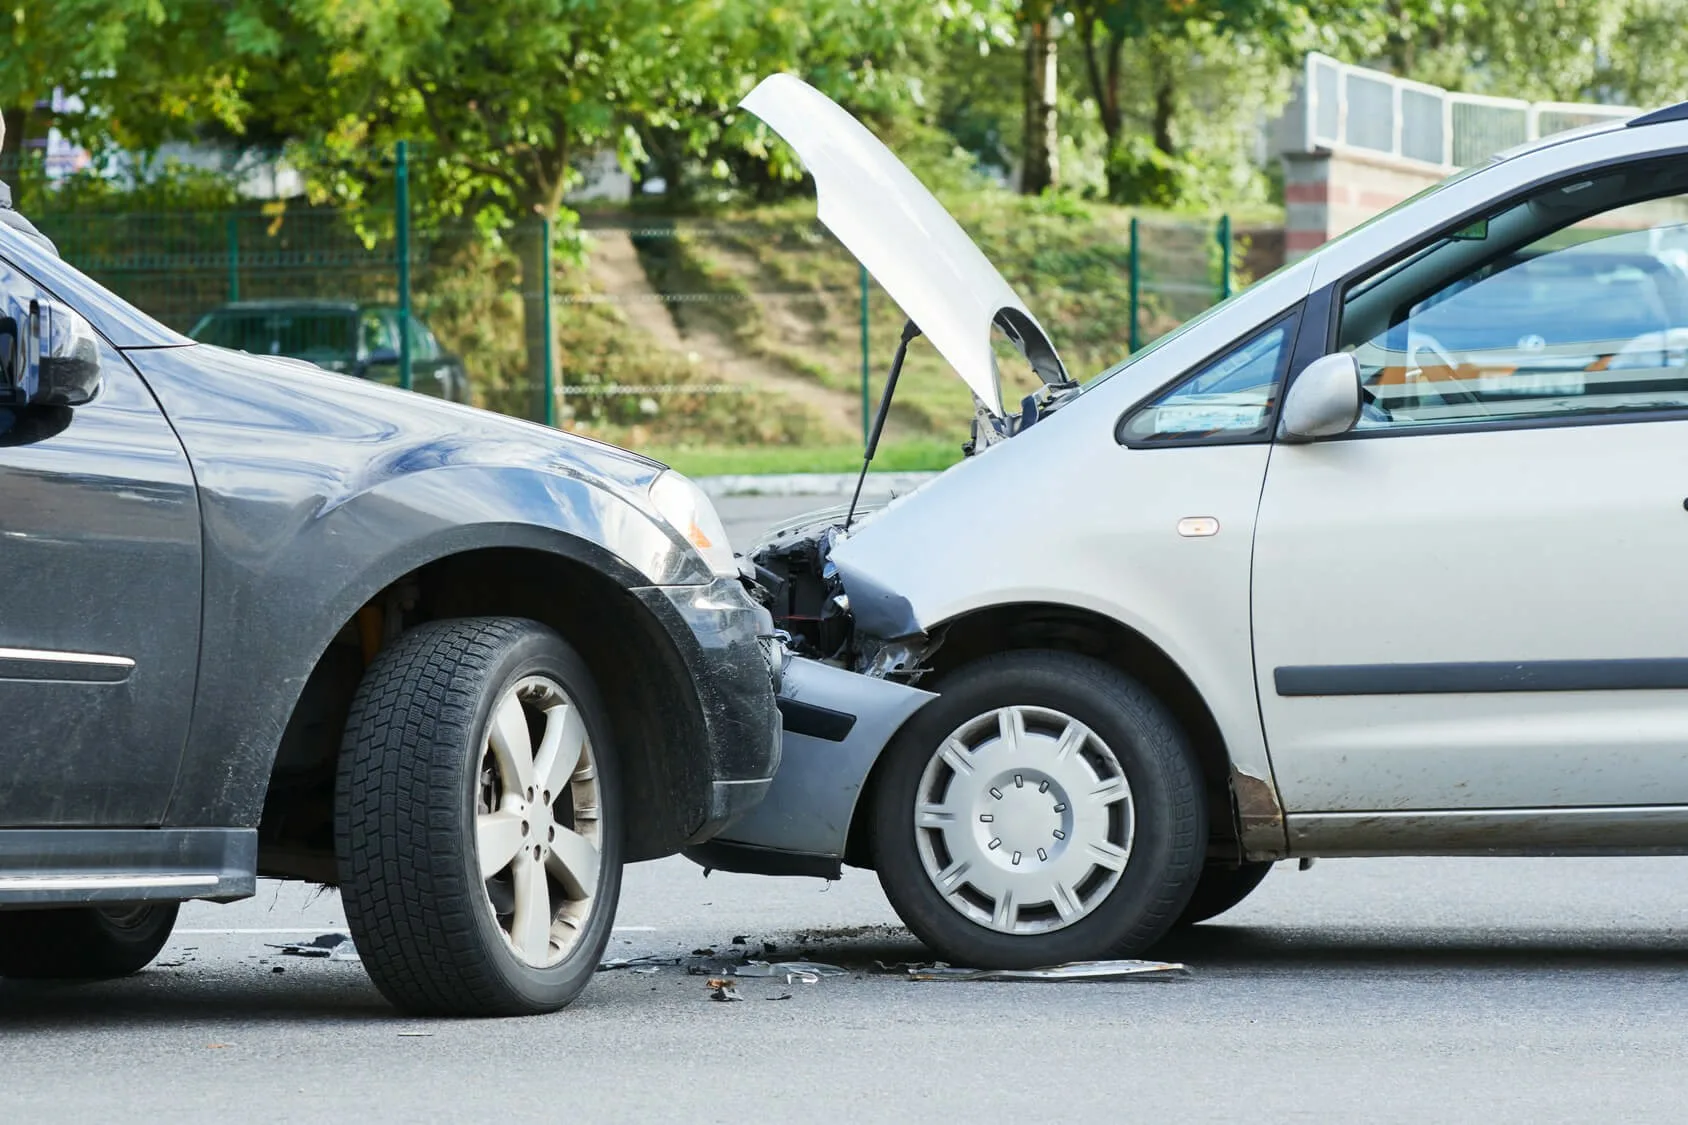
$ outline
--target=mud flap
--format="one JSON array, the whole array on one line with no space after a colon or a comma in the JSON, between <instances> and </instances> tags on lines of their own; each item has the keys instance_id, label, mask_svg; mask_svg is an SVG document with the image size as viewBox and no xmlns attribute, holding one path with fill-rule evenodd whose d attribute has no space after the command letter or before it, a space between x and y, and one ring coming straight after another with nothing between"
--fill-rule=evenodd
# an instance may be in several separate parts
<instances>
[{"instance_id":1,"label":"mud flap","mask_svg":"<svg viewBox=\"0 0 1688 1125\"><path fill-rule=\"evenodd\" d=\"M855 809L868 776L888 742L911 716L936 695L916 688L847 671L812 660L793 657L785 671L779 698L783 727L781 762L764 800L708 842L685 850L688 857L708 868L763 874L803 874L834 878L839 874Z\"/></svg>"}]
</instances>

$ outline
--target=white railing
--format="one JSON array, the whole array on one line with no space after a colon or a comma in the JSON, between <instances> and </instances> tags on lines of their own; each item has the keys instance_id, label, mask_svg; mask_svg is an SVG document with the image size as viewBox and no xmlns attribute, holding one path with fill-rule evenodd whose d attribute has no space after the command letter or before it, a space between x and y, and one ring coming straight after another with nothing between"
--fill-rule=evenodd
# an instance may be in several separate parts
<instances>
[{"instance_id":1,"label":"white railing","mask_svg":"<svg viewBox=\"0 0 1688 1125\"><path fill-rule=\"evenodd\" d=\"M1301 151L1353 149L1450 169L1472 165L1510 147L1573 128L1630 117L1640 111L1632 107L1549 102L1533 103L1521 100L1457 93L1313 53L1307 55L1301 85L1291 109L1292 147Z\"/></svg>"}]
</instances>

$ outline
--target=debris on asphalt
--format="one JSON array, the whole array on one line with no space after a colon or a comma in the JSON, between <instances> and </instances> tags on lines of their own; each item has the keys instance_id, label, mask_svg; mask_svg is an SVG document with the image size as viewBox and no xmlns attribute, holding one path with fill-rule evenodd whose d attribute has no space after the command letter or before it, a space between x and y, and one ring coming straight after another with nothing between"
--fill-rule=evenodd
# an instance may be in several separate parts
<instances>
[{"instance_id":1,"label":"debris on asphalt","mask_svg":"<svg viewBox=\"0 0 1688 1125\"><path fill-rule=\"evenodd\" d=\"M907 967L908 980L917 981L1042 981L1119 980L1137 978L1162 979L1191 977L1191 971L1185 964L1142 960L1109 960L1105 961L1078 961L1042 968L1023 970L1004 969L984 970L956 967L940 962L928 966L912 965Z\"/></svg>"},{"instance_id":2,"label":"debris on asphalt","mask_svg":"<svg viewBox=\"0 0 1688 1125\"><path fill-rule=\"evenodd\" d=\"M274 966L271 970L272 974L284 974L286 970L283 966Z\"/></svg>"},{"instance_id":3,"label":"debris on asphalt","mask_svg":"<svg viewBox=\"0 0 1688 1125\"><path fill-rule=\"evenodd\" d=\"M427 1031L421 1031L412 1030L408 1031L400 1031L397 1033L398 1037L431 1037L434 1033Z\"/></svg>"},{"instance_id":4,"label":"debris on asphalt","mask_svg":"<svg viewBox=\"0 0 1688 1125\"><path fill-rule=\"evenodd\" d=\"M778 978L783 977L787 984L793 983L816 984L824 977L847 975L847 971L834 965L805 961L768 963L764 961L751 960L742 965L734 967L731 971L735 977Z\"/></svg>"},{"instance_id":5,"label":"debris on asphalt","mask_svg":"<svg viewBox=\"0 0 1688 1125\"><path fill-rule=\"evenodd\" d=\"M711 947L702 947L691 951L693 956L704 956L711 957L717 955L717 951Z\"/></svg>"},{"instance_id":6,"label":"debris on asphalt","mask_svg":"<svg viewBox=\"0 0 1688 1125\"><path fill-rule=\"evenodd\" d=\"M361 961L360 957L350 936L343 933L330 933L321 935L309 942L279 944L272 944L267 947L279 950L283 955L314 958L324 958L337 961Z\"/></svg>"},{"instance_id":7,"label":"debris on asphalt","mask_svg":"<svg viewBox=\"0 0 1688 1125\"><path fill-rule=\"evenodd\" d=\"M776 996L765 997L764 999L771 1001L787 1001L793 999L793 994L789 993L787 993Z\"/></svg>"},{"instance_id":8,"label":"debris on asphalt","mask_svg":"<svg viewBox=\"0 0 1688 1125\"><path fill-rule=\"evenodd\" d=\"M744 935L736 935L731 940L731 944L740 946L748 944L748 936Z\"/></svg>"},{"instance_id":9,"label":"debris on asphalt","mask_svg":"<svg viewBox=\"0 0 1688 1125\"><path fill-rule=\"evenodd\" d=\"M744 997L738 993L734 980L723 978L711 978L706 981L706 986L710 991L711 1000L726 1002L743 1001Z\"/></svg>"},{"instance_id":10,"label":"debris on asphalt","mask_svg":"<svg viewBox=\"0 0 1688 1125\"><path fill-rule=\"evenodd\" d=\"M597 972L625 970L638 974L652 974L658 972L660 968L677 966L682 963L682 958L651 955L611 958L601 961L597 967Z\"/></svg>"}]
</instances>

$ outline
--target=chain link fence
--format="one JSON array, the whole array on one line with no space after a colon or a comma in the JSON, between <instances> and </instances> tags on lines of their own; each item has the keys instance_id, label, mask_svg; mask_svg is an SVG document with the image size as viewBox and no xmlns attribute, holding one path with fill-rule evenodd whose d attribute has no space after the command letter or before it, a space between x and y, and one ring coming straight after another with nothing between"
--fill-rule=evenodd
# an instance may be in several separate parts
<instances>
[{"instance_id":1,"label":"chain link fence","mask_svg":"<svg viewBox=\"0 0 1688 1125\"><path fill-rule=\"evenodd\" d=\"M296 354L335 369L638 445L738 445L859 442L902 323L898 309L800 203L702 219L586 210L578 228L562 232L533 219L490 233L467 222L413 224L402 207L326 210L297 200L244 203L236 208L124 209L114 192L93 204L39 182L18 201L73 265L184 334L251 350ZM994 210L1024 205L999 197L970 201L962 218L1051 332L1076 378L1107 367L1245 283L1252 236L1233 231L1230 221L1133 217L1114 212L1037 215L1033 224ZM967 391L929 347L911 356L892 421L893 435L961 440L972 413ZM1004 363L1005 399L1012 404L1032 384ZM445 369L461 370L465 384L455 391Z\"/></svg>"}]
</instances>

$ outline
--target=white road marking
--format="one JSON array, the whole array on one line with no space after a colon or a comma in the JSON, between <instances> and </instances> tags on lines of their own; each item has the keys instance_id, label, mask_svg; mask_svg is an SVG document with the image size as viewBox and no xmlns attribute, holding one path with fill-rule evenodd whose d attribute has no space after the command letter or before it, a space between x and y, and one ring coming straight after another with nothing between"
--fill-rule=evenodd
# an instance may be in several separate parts
<instances>
[{"instance_id":1,"label":"white road marking","mask_svg":"<svg viewBox=\"0 0 1688 1125\"><path fill-rule=\"evenodd\" d=\"M296 927L288 928L181 928L173 931L173 936L204 935L275 935L298 934L320 934L326 930L343 929L344 923L326 923L319 926L307 928ZM617 926L611 932L657 932L659 928L650 926Z\"/></svg>"}]
</instances>

